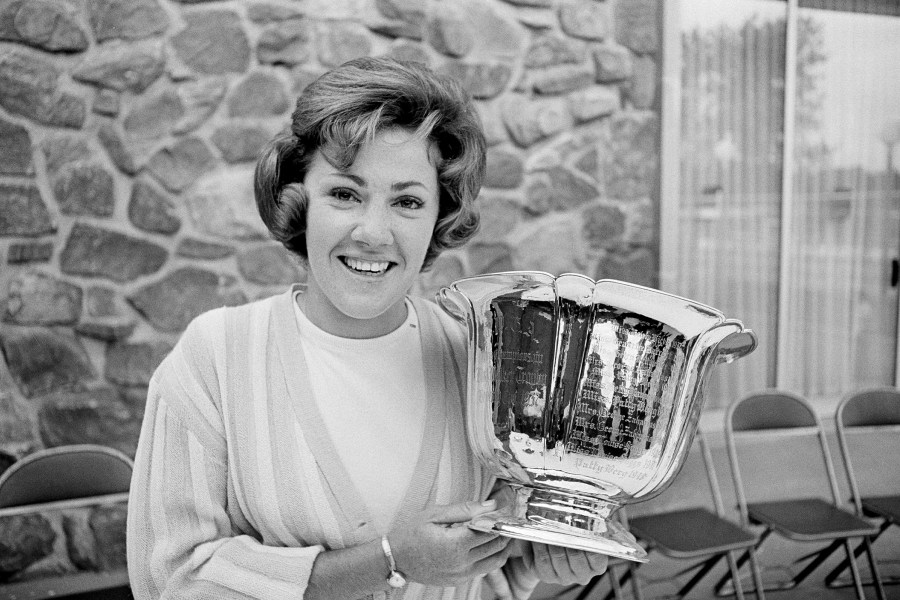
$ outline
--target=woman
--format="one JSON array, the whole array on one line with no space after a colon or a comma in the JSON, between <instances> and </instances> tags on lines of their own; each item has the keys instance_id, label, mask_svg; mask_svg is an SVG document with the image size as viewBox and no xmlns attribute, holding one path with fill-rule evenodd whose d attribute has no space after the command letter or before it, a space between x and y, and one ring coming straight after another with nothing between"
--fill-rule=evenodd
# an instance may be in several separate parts
<instances>
[{"instance_id":1,"label":"woman","mask_svg":"<svg viewBox=\"0 0 900 600\"><path fill-rule=\"evenodd\" d=\"M462 419L466 343L460 326L431 303L406 296L418 275L442 250L463 244L478 227L474 202L483 177L485 142L470 100L454 85L421 66L382 59L358 59L322 76L299 97L290 133L280 136L263 152L256 170L256 198L261 217L276 238L305 262L308 282L277 296L239 307L214 310L195 319L153 377L136 462L128 515L128 563L135 598L478 598L485 574L496 596L526 598L540 579L581 583L605 569L606 557L525 543L467 529L465 521L496 508L496 500L485 500L493 484L467 448Z\"/></svg>"}]
</instances>

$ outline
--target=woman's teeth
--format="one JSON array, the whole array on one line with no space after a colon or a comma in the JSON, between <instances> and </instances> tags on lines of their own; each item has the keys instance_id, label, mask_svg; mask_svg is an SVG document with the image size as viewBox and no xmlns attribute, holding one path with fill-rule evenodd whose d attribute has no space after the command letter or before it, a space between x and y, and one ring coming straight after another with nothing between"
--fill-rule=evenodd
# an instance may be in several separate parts
<instances>
[{"instance_id":1,"label":"woman's teeth","mask_svg":"<svg viewBox=\"0 0 900 600\"><path fill-rule=\"evenodd\" d=\"M389 262L385 261L374 262L345 257L344 262L347 266L356 271L372 273L380 273L386 271L389 265Z\"/></svg>"}]
</instances>

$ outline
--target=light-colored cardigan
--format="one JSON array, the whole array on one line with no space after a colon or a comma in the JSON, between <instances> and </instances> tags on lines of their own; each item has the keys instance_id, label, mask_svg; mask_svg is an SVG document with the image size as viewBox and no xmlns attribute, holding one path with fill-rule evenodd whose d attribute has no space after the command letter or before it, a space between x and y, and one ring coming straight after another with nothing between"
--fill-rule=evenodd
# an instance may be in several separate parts
<instances>
[{"instance_id":1,"label":"light-colored cardigan","mask_svg":"<svg viewBox=\"0 0 900 600\"><path fill-rule=\"evenodd\" d=\"M221 599L241 598L270 599L302 598L318 552L366 543L386 532L377 531L363 501L341 463L309 390L309 378L292 304L293 290L240 307L215 309L196 318L152 377L135 465L128 512L128 563L132 589L137 600L162 598ZM445 504L485 498L490 489L490 478L473 458L465 439L462 405L465 377L466 342L461 328L432 303L413 299L419 319L427 387L425 435L414 475L393 525L402 524L430 503ZM413 583L390 594L391 599L472 600L479 597L479 580L461 588L433 588ZM493 587L505 597L511 587L516 597L527 597L537 580L512 560L503 571L489 577Z\"/></svg>"}]
</instances>

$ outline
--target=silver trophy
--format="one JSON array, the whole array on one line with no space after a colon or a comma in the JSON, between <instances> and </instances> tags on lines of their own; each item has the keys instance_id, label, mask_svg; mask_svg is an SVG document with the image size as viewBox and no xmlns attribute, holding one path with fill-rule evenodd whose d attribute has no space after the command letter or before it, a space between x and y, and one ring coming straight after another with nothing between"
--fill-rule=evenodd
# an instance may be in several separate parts
<instances>
[{"instance_id":1,"label":"silver trophy","mask_svg":"<svg viewBox=\"0 0 900 600\"><path fill-rule=\"evenodd\" d=\"M439 305L467 324L469 348L466 413L468 442L489 471L509 484L515 500L493 513L474 519L469 526L482 531L494 531L510 537L586 550L644 563L647 554L630 533L610 516L622 505L649 499L663 491L677 474L692 443L702 404L701 386L712 365L745 356L756 347L756 336L738 321L725 318L717 309L653 289L614 280L595 281L582 275L566 274L556 277L546 273L522 271L482 275L457 281L438 292Z\"/></svg>"}]
</instances>

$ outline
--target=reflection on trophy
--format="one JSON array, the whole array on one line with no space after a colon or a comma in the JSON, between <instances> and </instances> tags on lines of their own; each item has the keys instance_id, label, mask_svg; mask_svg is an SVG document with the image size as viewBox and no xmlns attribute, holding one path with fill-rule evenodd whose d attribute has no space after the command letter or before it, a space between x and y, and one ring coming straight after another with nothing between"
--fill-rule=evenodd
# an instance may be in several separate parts
<instances>
[{"instance_id":1,"label":"reflection on trophy","mask_svg":"<svg viewBox=\"0 0 900 600\"><path fill-rule=\"evenodd\" d=\"M508 483L516 498L511 504L472 522L471 527L527 540L587 550L643 562L647 554L629 533L610 515L622 505L651 498L663 491L676 475L692 442L702 407L701 386L712 365L748 355L756 346L756 336L738 321L727 319L713 308L660 291L623 282L567 274L556 277L542 272L508 272L464 278L439 291L438 302L449 312L466 323L468 331L467 433L472 450L492 473Z\"/></svg>"}]
</instances>

